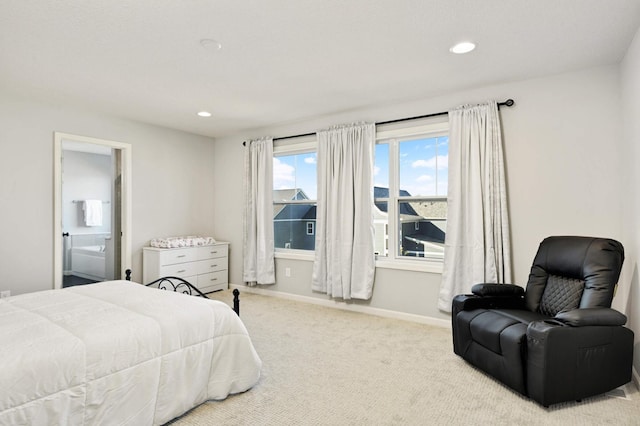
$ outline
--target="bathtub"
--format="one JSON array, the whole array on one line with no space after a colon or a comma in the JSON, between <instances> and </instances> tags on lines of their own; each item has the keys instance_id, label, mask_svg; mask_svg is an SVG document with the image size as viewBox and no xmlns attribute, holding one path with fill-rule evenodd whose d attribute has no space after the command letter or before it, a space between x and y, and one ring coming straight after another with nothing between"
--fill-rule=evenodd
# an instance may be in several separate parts
<instances>
[{"instance_id":1,"label":"bathtub","mask_svg":"<svg viewBox=\"0 0 640 426\"><path fill-rule=\"evenodd\" d=\"M71 267L72 275L99 281L105 279L105 269L106 264L105 257L105 245L95 245L93 246L87 246L71 247Z\"/></svg>"}]
</instances>

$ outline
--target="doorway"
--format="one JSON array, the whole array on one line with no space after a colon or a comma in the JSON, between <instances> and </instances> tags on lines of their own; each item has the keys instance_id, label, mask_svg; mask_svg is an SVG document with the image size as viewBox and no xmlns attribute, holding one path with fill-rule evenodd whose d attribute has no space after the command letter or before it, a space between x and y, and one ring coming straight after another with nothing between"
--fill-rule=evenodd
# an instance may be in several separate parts
<instances>
[{"instance_id":1,"label":"doorway","mask_svg":"<svg viewBox=\"0 0 640 426\"><path fill-rule=\"evenodd\" d=\"M124 143L56 132L54 138L54 288L58 288L124 278L124 271L131 266L131 219L130 206L131 146Z\"/></svg>"}]
</instances>

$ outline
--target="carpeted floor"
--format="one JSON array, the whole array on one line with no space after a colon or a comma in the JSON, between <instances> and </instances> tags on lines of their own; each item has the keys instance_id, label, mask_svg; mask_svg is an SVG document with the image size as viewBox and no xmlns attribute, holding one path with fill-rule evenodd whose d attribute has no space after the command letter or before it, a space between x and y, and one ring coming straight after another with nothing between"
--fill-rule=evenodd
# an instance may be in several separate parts
<instances>
[{"instance_id":1,"label":"carpeted floor","mask_svg":"<svg viewBox=\"0 0 640 426\"><path fill-rule=\"evenodd\" d=\"M241 316L263 362L262 378L253 389L222 401L211 401L197 407L173 422L171 426L204 425L543 425L640 425L640 395L634 385L628 385L626 398L601 396L574 403L559 404L546 409L514 392L467 364L452 352L450 330L398 320L382 318L244 292L241 297ZM232 296L230 291L214 293L213 297L231 304Z\"/></svg>"}]
</instances>

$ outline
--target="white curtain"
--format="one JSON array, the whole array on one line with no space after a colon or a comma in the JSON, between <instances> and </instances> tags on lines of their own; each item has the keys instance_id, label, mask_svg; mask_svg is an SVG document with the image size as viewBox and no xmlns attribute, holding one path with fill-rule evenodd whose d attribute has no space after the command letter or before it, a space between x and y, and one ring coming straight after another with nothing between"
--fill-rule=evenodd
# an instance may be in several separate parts
<instances>
[{"instance_id":1,"label":"white curtain","mask_svg":"<svg viewBox=\"0 0 640 426\"><path fill-rule=\"evenodd\" d=\"M312 289L341 299L371 299L375 268L373 213L373 179L375 136L375 124L359 124L355 125L336 127L318 132L317 166L318 170L317 221L315 256L312 278Z\"/></svg>"},{"instance_id":2,"label":"white curtain","mask_svg":"<svg viewBox=\"0 0 640 426\"><path fill-rule=\"evenodd\" d=\"M449 112L450 131L449 146L448 208L442 281L438 304L439 309L450 313L452 300L458 294L469 293L475 283L500 283L511 282L511 260L506 188L500 119L496 102L474 106L464 106Z\"/></svg>"},{"instance_id":3,"label":"white curtain","mask_svg":"<svg viewBox=\"0 0 640 426\"><path fill-rule=\"evenodd\" d=\"M250 285L275 283L274 241L273 218L273 140L268 138L246 142L244 158L245 176L244 208L243 259L243 281Z\"/></svg>"}]
</instances>

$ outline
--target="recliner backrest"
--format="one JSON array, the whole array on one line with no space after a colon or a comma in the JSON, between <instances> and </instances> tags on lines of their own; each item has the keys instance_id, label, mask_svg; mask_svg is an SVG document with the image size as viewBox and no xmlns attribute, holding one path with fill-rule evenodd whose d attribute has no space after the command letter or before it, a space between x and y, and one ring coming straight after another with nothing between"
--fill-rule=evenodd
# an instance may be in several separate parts
<instances>
[{"instance_id":1,"label":"recliner backrest","mask_svg":"<svg viewBox=\"0 0 640 426\"><path fill-rule=\"evenodd\" d=\"M525 294L525 305L528 310L554 316L559 312L579 308L610 307L624 258L624 250L622 244L615 240L602 238L567 236L546 237L541 243L532 266Z\"/></svg>"}]
</instances>

